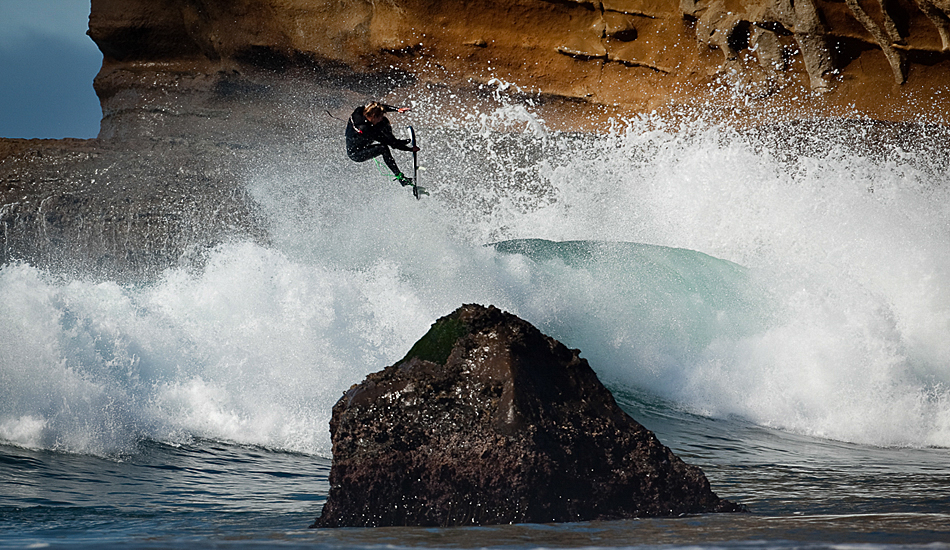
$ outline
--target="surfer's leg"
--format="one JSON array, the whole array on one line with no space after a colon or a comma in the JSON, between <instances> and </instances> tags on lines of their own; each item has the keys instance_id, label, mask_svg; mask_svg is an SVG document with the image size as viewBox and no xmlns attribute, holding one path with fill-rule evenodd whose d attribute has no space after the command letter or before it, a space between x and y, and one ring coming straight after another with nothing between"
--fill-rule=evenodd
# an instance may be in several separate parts
<instances>
[{"instance_id":1,"label":"surfer's leg","mask_svg":"<svg viewBox=\"0 0 950 550\"><path fill-rule=\"evenodd\" d=\"M412 184L412 179L407 177L401 173L388 146L381 144L376 144L364 149L352 150L347 151L349 157L356 162L362 162L381 155L384 162L396 178L403 186Z\"/></svg>"},{"instance_id":2,"label":"surfer's leg","mask_svg":"<svg viewBox=\"0 0 950 550\"><path fill-rule=\"evenodd\" d=\"M350 159L356 162L363 162L384 154L389 151L388 147L382 144L375 144L365 148L361 149L346 150Z\"/></svg>"},{"instance_id":3,"label":"surfer's leg","mask_svg":"<svg viewBox=\"0 0 950 550\"><path fill-rule=\"evenodd\" d=\"M392 172L394 176L398 177L402 174L396 163L391 151L387 146L383 145L384 151L382 152L382 156L383 160Z\"/></svg>"}]
</instances>

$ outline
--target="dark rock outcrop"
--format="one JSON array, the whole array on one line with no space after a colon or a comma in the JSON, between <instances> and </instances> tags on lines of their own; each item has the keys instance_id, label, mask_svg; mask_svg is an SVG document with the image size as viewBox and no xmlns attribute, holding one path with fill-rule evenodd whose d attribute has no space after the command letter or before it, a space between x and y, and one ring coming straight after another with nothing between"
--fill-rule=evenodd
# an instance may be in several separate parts
<instances>
[{"instance_id":1,"label":"dark rock outcrop","mask_svg":"<svg viewBox=\"0 0 950 550\"><path fill-rule=\"evenodd\" d=\"M334 407L330 426L333 448L329 499L313 527L370 526L443 526L535 522L559 522L740 511L742 507L714 495L702 471L681 461L650 432L621 410L580 353L546 336L529 323L493 307L467 305L437 321L402 360L352 387Z\"/></svg>"}]
</instances>

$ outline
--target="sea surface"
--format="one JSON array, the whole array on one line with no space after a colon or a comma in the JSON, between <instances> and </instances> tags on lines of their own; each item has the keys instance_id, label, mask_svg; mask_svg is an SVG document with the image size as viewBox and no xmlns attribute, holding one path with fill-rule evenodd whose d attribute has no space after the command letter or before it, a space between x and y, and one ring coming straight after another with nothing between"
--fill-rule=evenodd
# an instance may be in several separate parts
<instances>
[{"instance_id":1,"label":"sea surface","mask_svg":"<svg viewBox=\"0 0 950 550\"><path fill-rule=\"evenodd\" d=\"M794 144L701 121L619 120L597 135L550 131L529 101L497 96L495 106L452 119L432 100L409 98L418 114L394 115L394 127L414 123L422 147L420 181L432 194L419 201L368 164L352 164L343 156L338 127L318 133L309 162L264 161L245 183L269 222L270 243L231 242L191 255L153 279L132 284L50 272L42 266L16 262L0 268L0 548L928 548L950 548L950 167L946 143L860 144L868 126L795 137ZM399 359L435 320L465 303L492 304L524 318L584 356L624 408L685 460L702 468L719 496L746 504L750 513L566 524L448 528L308 529L326 500L331 455L328 428L331 407L348 387Z\"/></svg>"}]
</instances>

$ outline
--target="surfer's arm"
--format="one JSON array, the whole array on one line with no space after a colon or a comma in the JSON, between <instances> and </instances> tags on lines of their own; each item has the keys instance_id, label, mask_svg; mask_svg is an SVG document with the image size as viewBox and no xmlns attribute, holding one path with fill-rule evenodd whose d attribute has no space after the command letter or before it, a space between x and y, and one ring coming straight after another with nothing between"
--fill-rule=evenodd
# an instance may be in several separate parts
<instances>
[{"instance_id":1,"label":"surfer's arm","mask_svg":"<svg viewBox=\"0 0 950 550\"><path fill-rule=\"evenodd\" d=\"M410 111L412 109L409 107L398 107L387 105L383 105L379 105L382 107L384 112L393 112L402 113Z\"/></svg>"},{"instance_id":2,"label":"surfer's arm","mask_svg":"<svg viewBox=\"0 0 950 550\"><path fill-rule=\"evenodd\" d=\"M392 147L400 150L412 152L414 150L409 144L411 140L396 140L397 144L392 145ZM415 147L415 151L418 151L418 148Z\"/></svg>"},{"instance_id":3,"label":"surfer's arm","mask_svg":"<svg viewBox=\"0 0 950 550\"><path fill-rule=\"evenodd\" d=\"M379 142L395 149L406 151L413 151L409 144L410 140L404 140L396 138L393 133L392 127L388 120L385 119L375 127L378 133L376 138Z\"/></svg>"},{"instance_id":4,"label":"surfer's arm","mask_svg":"<svg viewBox=\"0 0 950 550\"><path fill-rule=\"evenodd\" d=\"M405 140L395 138L391 131L384 136L386 140L382 141L382 142L391 147L399 150L408 151L412 151L412 147L409 145L411 141L407 139Z\"/></svg>"}]
</instances>

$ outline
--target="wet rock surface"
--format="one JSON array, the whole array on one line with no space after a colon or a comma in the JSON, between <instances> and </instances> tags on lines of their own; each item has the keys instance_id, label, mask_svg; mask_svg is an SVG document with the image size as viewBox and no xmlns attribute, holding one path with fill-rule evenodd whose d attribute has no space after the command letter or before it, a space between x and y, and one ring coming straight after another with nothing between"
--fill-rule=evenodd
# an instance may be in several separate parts
<instances>
[{"instance_id":1,"label":"wet rock surface","mask_svg":"<svg viewBox=\"0 0 950 550\"><path fill-rule=\"evenodd\" d=\"M272 72L248 72L237 78L230 74L216 75L209 83L169 72L148 87L130 88L105 111L99 138L54 140L0 139L0 264L21 261L55 273L81 273L88 276L133 282L151 280L169 267L200 264L203 256L215 245L235 240L269 243L267 218L248 188L256 181L270 179L279 167L281 177L298 177L303 167L313 176L329 154L342 156L340 122L325 115L324 109L344 110L358 101L343 82L302 82L297 78L275 83Z\"/></svg>"},{"instance_id":2,"label":"wet rock surface","mask_svg":"<svg viewBox=\"0 0 950 550\"><path fill-rule=\"evenodd\" d=\"M546 336L529 323L493 307L466 305L435 323L402 360L352 387L335 405L330 426L333 448L329 498L313 527L372 526L444 526L539 522L559 522L741 511L741 506L716 497L702 471L681 461L650 432L621 410L580 353Z\"/></svg>"},{"instance_id":3,"label":"wet rock surface","mask_svg":"<svg viewBox=\"0 0 950 550\"><path fill-rule=\"evenodd\" d=\"M222 152L212 144L159 141L150 143L104 144L98 140L11 140L0 143L6 150L0 152L0 264L21 260L57 273L74 273L123 281L141 281L154 276L167 267L192 261L216 244L235 238L266 241L264 225L240 180L239 162L221 160Z\"/></svg>"}]
</instances>

